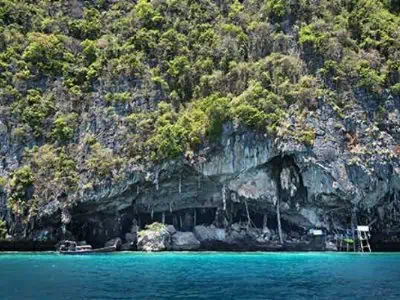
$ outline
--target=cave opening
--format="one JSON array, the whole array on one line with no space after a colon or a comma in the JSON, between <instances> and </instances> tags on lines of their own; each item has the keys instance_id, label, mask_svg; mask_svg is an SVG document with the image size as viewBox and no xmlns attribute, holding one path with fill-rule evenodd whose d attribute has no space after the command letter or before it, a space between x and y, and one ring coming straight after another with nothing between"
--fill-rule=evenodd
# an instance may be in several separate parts
<instances>
[{"instance_id":1,"label":"cave opening","mask_svg":"<svg viewBox=\"0 0 400 300\"><path fill-rule=\"evenodd\" d=\"M74 235L70 238L76 239L78 241L84 241L93 246L94 247L103 247L105 242L113 238L121 237L121 231L120 224L115 216L101 214L97 214L92 216L88 216L84 219L78 218L73 219L73 222L68 225L67 229Z\"/></svg>"},{"instance_id":2,"label":"cave opening","mask_svg":"<svg viewBox=\"0 0 400 300\"><path fill-rule=\"evenodd\" d=\"M154 222L152 218L151 217L151 213L139 213L138 216L138 225L140 230L145 228L146 226L147 225L152 224Z\"/></svg>"},{"instance_id":3,"label":"cave opening","mask_svg":"<svg viewBox=\"0 0 400 300\"><path fill-rule=\"evenodd\" d=\"M305 229L301 227L296 225L295 223L287 221L285 218L282 218L281 222L283 231L292 236L293 237L299 237L299 234L302 235L306 234L306 230Z\"/></svg>"},{"instance_id":4,"label":"cave opening","mask_svg":"<svg viewBox=\"0 0 400 300\"><path fill-rule=\"evenodd\" d=\"M266 221L266 226L271 230L278 231L278 223L276 211L273 207L264 210L260 209L257 209L253 207L249 207L249 213L251 221L251 226L255 226L256 228L263 229L264 221ZM240 223L245 224L248 222L246 209L243 204L236 204L232 211L232 223ZM284 216L281 216L281 225L283 232L290 233L295 236L298 236L298 234L305 234L305 229L296 225L292 222L286 220ZM264 219L266 216L266 220Z\"/></svg>"},{"instance_id":5,"label":"cave opening","mask_svg":"<svg viewBox=\"0 0 400 300\"><path fill-rule=\"evenodd\" d=\"M154 212L152 218L151 213L143 212L138 213L136 217L137 218L140 229L144 229L146 226L151 224L155 222L163 223L167 225L173 225L177 230L184 231L192 231L196 225L204 225L209 226L214 222L217 209L215 208L191 208L178 210L172 212L168 211L164 212Z\"/></svg>"},{"instance_id":6,"label":"cave opening","mask_svg":"<svg viewBox=\"0 0 400 300\"><path fill-rule=\"evenodd\" d=\"M248 222L248 218L246 209L242 204L240 208L235 209L232 215L232 223L246 223ZM260 211L255 211L249 208L249 215L253 226L257 227L258 228L262 228L263 226L264 218L264 214L259 212Z\"/></svg>"},{"instance_id":7,"label":"cave opening","mask_svg":"<svg viewBox=\"0 0 400 300\"><path fill-rule=\"evenodd\" d=\"M133 216L129 214L124 214L121 216L120 225L120 226L122 234L124 234L131 231L132 227L133 220Z\"/></svg>"},{"instance_id":8,"label":"cave opening","mask_svg":"<svg viewBox=\"0 0 400 300\"><path fill-rule=\"evenodd\" d=\"M212 224L214 222L217 209L218 208L196 208L196 225L203 225L208 226Z\"/></svg>"}]
</instances>

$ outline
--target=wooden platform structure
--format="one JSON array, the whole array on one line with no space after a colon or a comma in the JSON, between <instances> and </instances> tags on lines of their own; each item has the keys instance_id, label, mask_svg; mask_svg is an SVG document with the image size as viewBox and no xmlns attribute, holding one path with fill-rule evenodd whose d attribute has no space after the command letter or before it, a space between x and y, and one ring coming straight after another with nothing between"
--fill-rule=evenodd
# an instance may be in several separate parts
<instances>
[{"instance_id":1,"label":"wooden platform structure","mask_svg":"<svg viewBox=\"0 0 400 300\"><path fill-rule=\"evenodd\" d=\"M348 251L361 252L372 252L369 241L370 235L370 231L369 226L358 226L354 231L350 230L347 230L346 234L335 234L336 244L338 251L343 251L350 252ZM357 235L353 232L356 231Z\"/></svg>"},{"instance_id":2,"label":"wooden platform structure","mask_svg":"<svg viewBox=\"0 0 400 300\"><path fill-rule=\"evenodd\" d=\"M353 250L354 248L354 240L346 235L347 234L336 234L335 236L336 240L336 244L338 252L339 251L344 251L348 252Z\"/></svg>"}]
</instances>

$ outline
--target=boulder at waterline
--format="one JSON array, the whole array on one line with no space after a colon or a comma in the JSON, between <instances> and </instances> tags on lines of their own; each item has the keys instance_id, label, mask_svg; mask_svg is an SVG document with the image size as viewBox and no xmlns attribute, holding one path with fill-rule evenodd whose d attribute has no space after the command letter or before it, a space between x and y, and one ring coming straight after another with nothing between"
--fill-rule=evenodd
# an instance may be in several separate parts
<instances>
[{"instance_id":1,"label":"boulder at waterline","mask_svg":"<svg viewBox=\"0 0 400 300\"><path fill-rule=\"evenodd\" d=\"M138 237L138 242L137 247L139 251L154 252L168 250L170 247L170 235L165 225L158 223L154 223L145 227L147 228L139 232Z\"/></svg>"},{"instance_id":2,"label":"boulder at waterline","mask_svg":"<svg viewBox=\"0 0 400 300\"><path fill-rule=\"evenodd\" d=\"M192 232L179 232L179 231L172 235L172 249L175 250L196 250L200 248L200 242L195 236Z\"/></svg>"},{"instance_id":3,"label":"boulder at waterline","mask_svg":"<svg viewBox=\"0 0 400 300\"><path fill-rule=\"evenodd\" d=\"M123 244L122 243L120 250L123 251L131 251L136 250L136 246L134 242L127 242Z\"/></svg>"},{"instance_id":4,"label":"boulder at waterline","mask_svg":"<svg viewBox=\"0 0 400 300\"><path fill-rule=\"evenodd\" d=\"M167 231L172 235L176 233L177 232L174 226L172 225L168 225L166 228Z\"/></svg>"},{"instance_id":5,"label":"boulder at waterline","mask_svg":"<svg viewBox=\"0 0 400 300\"><path fill-rule=\"evenodd\" d=\"M219 228L217 228L213 225L209 226L199 225L200 226L195 226L194 231L194 233L197 239L201 242L224 241L225 239L225 229Z\"/></svg>"},{"instance_id":6,"label":"boulder at waterline","mask_svg":"<svg viewBox=\"0 0 400 300\"><path fill-rule=\"evenodd\" d=\"M131 242L136 243L137 241L137 233L126 233L125 235L125 239L127 242Z\"/></svg>"},{"instance_id":7,"label":"boulder at waterline","mask_svg":"<svg viewBox=\"0 0 400 300\"><path fill-rule=\"evenodd\" d=\"M122 244L122 242L121 238L116 238L112 239L105 243L105 247L109 247L114 246L118 249L120 249L120 248Z\"/></svg>"}]
</instances>

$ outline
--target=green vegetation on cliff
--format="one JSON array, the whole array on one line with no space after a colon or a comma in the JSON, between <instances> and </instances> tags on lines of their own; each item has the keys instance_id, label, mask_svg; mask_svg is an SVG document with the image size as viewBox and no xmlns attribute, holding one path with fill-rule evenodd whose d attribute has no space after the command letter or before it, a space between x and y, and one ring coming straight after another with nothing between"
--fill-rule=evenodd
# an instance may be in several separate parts
<instances>
[{"instance_id":1,"label":"green vegetation on cliff","mask_svg":"<svg viewBox=\"0 0 400 300\"><path fill-rule=\"evenodd\" d=\"M320 101L331 102L340 117L355 102L359 93L367 93L378 103L383 92L400 96L400 10L396 0L329 0L311 1L255 0L241 1L233 0L211 1L165 0L111 1L107 0L73 1L22 1L0 0L0 111L2 120L11 128L13 142L28 146L20 158L21 167L7 179L9 206L14 213L28 218L35 214L36 205L60 198L76 190L80 182L87 187L104 178L118 179L123 164L132 161L139 163L175 158L183 154L190 157L199 146L218 140L224 123L228 121L271 135L288 136L308 146L313 144L315 131L303 121L309 112L313 112ZM111 129L120 138L108 143L107 136L99 132L98 127ZM289 108L295 124L288 124Z\"/></svg>"}]
</instances>

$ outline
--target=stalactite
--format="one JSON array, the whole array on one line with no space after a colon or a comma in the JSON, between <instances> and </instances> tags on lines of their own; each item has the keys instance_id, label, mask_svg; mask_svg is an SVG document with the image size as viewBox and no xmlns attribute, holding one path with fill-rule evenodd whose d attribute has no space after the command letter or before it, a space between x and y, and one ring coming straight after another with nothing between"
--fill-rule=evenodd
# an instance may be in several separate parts
<instances>
[{"instance_id":1,"label":"stalactite","mask_svg":"<svg viewBox=\"0 0 400 300\"><path fill-rule=\"evenodd\" d=\"M140 192L140 188L138 184L137 189L137 191L136 192L138 196Z\"/></svg>"},{"instance_id":2,"label":"stalactite","mask_svg":"<svg viewBox=\"0 0 400 300\"><path fill-rule=\"evenodd\" d=\"M165 224L165 212L162 212L162 224Z\"/></svg>"},{"instance_id":3,"label":"stalactite","mask_svg":"<svg viewBox=\"0 0 400 300\"><path fill-rule=\"evenodd\" d=\"M180 174L179 176L179 186L178 190L179 188L179 193L182 193L182 178Z\"/></svg>"},{"instance_id":4,"label":"stalactite","mask_svg":"<svg viewBox=\"0 0 400 300\"><path fill-rule=\"evenodd\" d=\"M136 218L135 217L132 221L132 223L131 232L134 233L139 231L138 223Z\"/></svg>"},{"instance_id":5,"label":"stalactite","mask_svg":"<svg viewBox=\"0 0 400 300\"><path fill-rule=\"evenodd\" d=\"M263 217L263 227L262 227L264 231L267 227L267 225L268 217L266 212L264 212Z\"/></svg>"},{"instance_id":6,"label":"stalactite","mask_svg":"<svg viewBox=\"0 0 400 300\"><path fill-rule=\"evenodd\" d=\"M229 224L232 224L233 222L234 209L234 205L232 201L230 203L229 221Z\"/></svg>"},{"instance_id":7,"label":"stalactite","mask_svg":"<svg viewBox=\"0 0 400 300\"><path fill-rule=\"evenodd\" d=\"M233 191L230 195L230 198L231 202L240 203L240 199L238 198L236 193L234 192Z\"/></svg>"},{"instance_id":8,"label":"stalactite","mask_svg":"<svg viewBox=\"0 0 400 300\"><path fill-rule=\"evenodd\" d=\"M30 225L31 223L31 227L30 230L33 231L35 227L35 219L34 218L32 219Z\"/></svg>"},{"instance_id":9,"label":"stalactite","mask_svg":"<svg viewBox=\"0 0 400 300\"><path fill-rule=\"evenodd\" d=\"M172 213L173 211L171 201L169 204L169 210L172 215Z\"/></svg>"},{"instance_id":10,"label":"stalactite","mask_svg":"<svg viewBox=\"0 0 400 300\"><path fill-rule=\"evenodd\" d=\"M181 229L183 225L183 222L182 217L183 216L179 215L179 228Z\"/></svg>"},{"instance_id":11,"label":"stalactite","mask_svg":"<svg viewBox=\"0 0 400 300\"><path fill-rule=\"evenodd\" d=\"M154 210L152 208L151 213L151 220L153 221L154 214Z\"/></svg>"},{"instance_id":12,"label":"stalactite","mask_svg":"<svg viewBox=\"0 0 400 300\"><path fill-rule=\"evenodd\" d=\"M225 184L223 184L222 189L222 196L223 206L223 210L226 211L226 188Z\"/></svg>"},{"instance_id":13,"label":"stalactite","mask_svg":"<svg viewBox=\"0 0 400 300\"><path fill-rule=\"evenodd\" d=\"M197 212L196 208L194 208L193 219L193 226L194 228L197 224L196 225L197 221Z\"/></svg>"},{"instance_id":14,"label":"stalactite","mask_svg":"<svg viewBox=\"0 0 400 300\"><path fill-rule=\"evenodd\" d=\"M159 189L159 171L157 170L155 174L155 178L156 188L157 192Z\"/></svg>"},{"instance_id":15,"label":"stalactite","mask_svg":"<svg viewBox=\"0 0 400 300\"><path fill-rule=\"evenodd\" d=\"M202 188L201 187L201 177L199 174L198 179L198 189Z\"/></svg>"},{"instance_id":16,"label":"stalactite","mask_svg":"<svg viewBox=\"0 0 400 300\"><path fill-rule=\"evenodd\" d=\"M173 226L177 228L178 226L177 216L175 214L172 216L172 220Z\"/></svg>"},{"instance_id":17,"label":"stalactite","mask_svg":"<svg viewBox=\"0 0 400 300\"><path fill-rule=\"evenodd\" d=\"M69 212L66 208L63 208L61 212L61 222L64 224L68 224L70 223L72 218L70 213Z\"/></svg>"},{"instance_id":18,"label":"stalactite","mask_svg":"<svg viewBox=\"0 0 400 300\"><path fill-rule=\"evenodd\" d=\"M23 235L24 238L28 237L27 236L28 226L26 226L28 225L24 226Z\"/></svg>"},{"instance_id":19,"label":"stalactite","mask_svg":"<svg viewBox=\"0 0 400 300\"><path fill-rule=\"evenodd\" d=\"M70 223L72 221L72 217L68 209L64 208L63 208L61 212L61 230L64 237L66 233L66 225ZM34 220L33 221L34 223ZM33 230L33 227L32 228Z\"/></svg>"}]
</instances>

